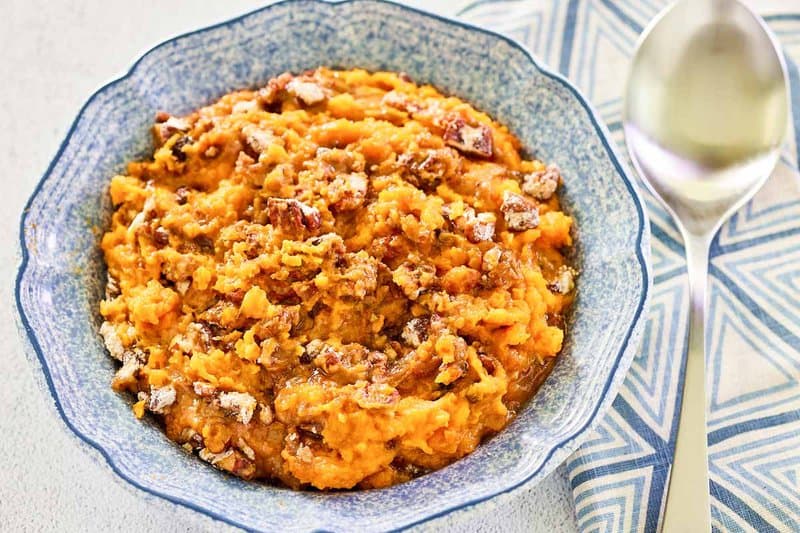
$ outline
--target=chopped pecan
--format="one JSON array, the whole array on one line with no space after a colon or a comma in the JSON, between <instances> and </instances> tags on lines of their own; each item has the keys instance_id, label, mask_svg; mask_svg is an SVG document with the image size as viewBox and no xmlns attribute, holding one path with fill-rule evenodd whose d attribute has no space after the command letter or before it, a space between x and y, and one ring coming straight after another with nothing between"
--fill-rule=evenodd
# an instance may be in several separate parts
<instances>
[{"instance_id":1,"label":"chopped pecan","mask_svg":"<svg viewBox=\"0 0 800 533\"><path fill-rule=\"evenodd\" d=\"M364 202L366 197L368 185L367 176L363 173L351 173L338 175L329 185L328 192L328 198L334 210L340 212L353 210L359 208Z\"/></svg>"},{"instance_id":2,"label":"chopped pecan","mask_svg":"<svg viewBox=\"0 0 800 533\"><path fill-rule=\"evenodd\" d=\"M268 81L266 86L260 89L258 93L259 100L267 106L272 106L280 102L281 97L285 90L288 83L293 79L293 75L287 72L286 72Z\"/></svg>"},{"instance_id":3,"label":"chopped pecan","mask_svg":"<svg viewBox=\"0 0 800 533\"><path fill-rule=\"evenodd\" d=\"M256 467L253 461L246 456L242 451L238 451L230 448L220 453L214 453L206 448L202 448L198 454L201 459L210 463L216 468L230 472L245 479L250 479L256 474Z\"/></svg>"},{"instance_id":4,"label":"chopped pecan","mask_svg":"<svg viewBox=\"0 0 800 533\"><path fill-rule=\"evenodd\" d=\"M481 269L484 273L481 280L481 284L487 288L506 287L510 287L522 279L522 268L519 260L512 252L496 247L492 247L483 254Z\"/></svg>"},{"instance_id":5,"label":"chopped pecan","mask_svg":"<svg viewBox=\"0 0 800 533\"><path fill-rule=\"evenodd\" d=\"M468 361L460 360L450 363L444 364L439 368L439 372L434 381L438 384L447 386L450 385L468 373L469 368Z\"/></svg>"},{"instance_id":6,"label":"chopped pecan","mask_svg":"<svg viewBox=\"0 0 800 533\"><path fill-rule=\"evenodd\" d=\"M515 232L528 230L535 228L539 225L539 215L537 206L532 203L520 195L509 191L505 191L500 209L504 216L508 229Z\"/></svg>"},{"instance_id":7,"label":"chopped pecan","mask_svg":"<svg viewBox=\"0 0 800 533\"><path fill-rule=\"evenodd\" d=\"M107 321L106 321L101 324L99 331L104 340L104 343L111 356L116 359L122 361L125 350L125 347L113 324Z\"/></svg>"},{"instance_id":8,"label":"chopped pecan","mask_svg":"<svg viewBox=\"0 0 800 533\"><path fill-rule=\"evenodd\" d=\"M304 444L302 444L297 447L296 454L297 458L301 461L305 463L312 463L314 455L310 447Z\"/></svg>"},{"instance_id":9,"label":"chopped pecan","mask_svg":"<svg viewBox=\"0 0 800 533\"><path fill-rule=\"evenodd\" d=\"M215 245L213 239L205 235L198 235L194 240L195 245L202 253L209 254L215 254Z\"/></svg>"},{"instance_id":10,"label":"chopped pecan","mask_svg":"<svg viewBox=\"0 0 800 533\"><path fill-rule=\"evenodd\" d=\"M252 124L248 124L241 129L243 138L242 142L243 150L256 162L259 158L260 154L264 152L269 146L275 142L275 136L269 131L261 129Z\"/></svg>"},{"instance_id":11,"label":"chopped pecan","mask_svg":"<svg viewBox=\"0 0 800 533\"><path fill-rule=\"evenodd\" d=\"M252 418L257 404L256 399L251 395L247 393L233 392L224 392L219 394L218 400L221 407L229 414L236 417L238 421L244 424L248 424Z\"/></svg>"},{"instance_id":12,"label":"chopped pecan","mask_svg":"<svg viewBox=\"0 0 800 533\"><path fill-rule=\"evenodd\" d=\"M491 213L484 212L475 214L473 209L469 208L457 222L462 228L466 237L470 242L475 243L492 240L495 232L495 216Z\"/></svg>"},{"instance_id":13,"label":"chopped pecan","mask_svg":"<svg viewBox=\"0 0 800 533\"><path fill-rule=\"evenodd\" d=\"M201 434L197 433L193 428L185 428L181 433L178 439L178 442L183 443L183 448L190 452L204 448L204 440Z\"/></svg>"},{"instance_id":14,"label":"chopped pecan","mask_svg":"<svg viewBox=\"0 0 800 533\"><path fill-rule=\"evenodd\" d=\"M412 101L406 94L393 90L386 93L382 98L381 103L384 105L409 113L415 113L423 109L420 105Z\"/></svg>"},{"instance_id":15,"label":"chopped pecan","mask_svg":"<svg viewBox=\"0 0 800 533\"><path fill-rule=\"evenodd\" d=\"M305 345L304 350L304 354L308 355L309 359L309 363L315 358L329 350L332 350L332 348L322 341L318 339L313 339Z\"/></svg>"},{"instance_id":16,"label":"chopped pecan","mask_svg":"<svg viewBox=\"0 0 800 533\"><path fill-rule=\"evenodd\" d=\"M302 364L306 365L310 364L313 360L313 359L312 355L307 351L305 351L300 355L299 359L299 363Z\"/></svg>"},{"instance_id":17,"label":"chopped pecan","mask_svg":"<svg viewBox=\"0 0 800 533\"><path fill-rule=\"evenodd\" d=\"M404 178L421 189L429 191L434 189L442 180L446 180L458 174L460 162L457 154L453 149L446 147L438 149L426 149L411 153L404 153L399 156L397 162L408 171Z\"/></svg>"},{"instance_id":18,"label":"chopped pecan","mask_svg":"<svg viewBox=\"0 0 800 533\"><path fill-rule=\"evenodd\" d=\"M378 271L380 262L363 251L355 253L348 253L341 256L338 267L339 271L336 280L336 294L341 297L348 297L360 299L375 291L378 285Z\"/></svg>"},{"instance_id":19,"label":"chopped pecan","mask_svg":"<svg viewBox=\"0 0 800 533\"><path fill-rule=\"evenodd\" d=\"M151 386L149 396L146 405L147 409L154 413L160 414L164 414L167 408L174 404L176 400L176 389L171 385L167 385L162 387L155 387Z\"/></svg>"},{"instance_id":20,"label":"chopped pecan","mask_svg":"<svg viewBox=\"0 0 800 533\"><path fill-rule=\"evenodd\" d=\"M359 390L356 399L359 406L363 408L379 408L388 406L395 403L400 400L400 395L396 388L384 383L369 383L364 387Z\"/></svg>"},{"instance_id":21,"label":"chopped pecan","mask_svg":"<svg viewBox=\"0 0 800 533\"><path fill-rule=\"evenodd\" d=\"M436 270L434 266L422 263L416 264L409 262L404 262L393 271L392 275L392 279L409 299L415 300L421 295L423 291L432 286L436 281Z\"/></svg>"},{"instance_id":22,"label":"chopped pecan","mask_svg":"<svg viewBox=\"0 0 800 533\"><path fill-rule=\"evenodd\" d=\"M259 404L259 412L258 414L259 420L262 424L267 425L271 424L274 420L274 415L273 411L269 405L263 404Z\"/></svg>"},{"instance_id":23,"label":"chopped pecan","mask_svg":"<svg viewBox=\"0 0 800 533\"><path fill-rule=\"evenodd\" d=\"M187 157L186 153L184 152L184 148L194 143L194 139L192 137L185 135L181 135L172 145L170 150L173 157L179 162L185 162Z\"/></svg>"},{"instance_id":24,"label":"chopped pecan","mask_svg":"<svg viewBox=\"0 0 800 533\"><path fill-rule=\"evenodd\" d=\"M398 456L392 461L391 466L392 468L404 477L411 479L421 476L431 471L431 469L414 464Z\"/></svg>"},{"instance_id":25,"label":"chopped pecan","mask_svg":"<svg viewBox=\"0 0 800 533\"><path fill-rule=\"evenodd\" d=\"M485 370L489 375L494 375L496 369L499 363L495 358L486 354L478 352L479 359Z\"/></svg>"},{"instance_id":26,"label":"chopped pecan","mask_svg":"<svg viewBox=\"0 0 800 533\"><path fill-rule=\"evenodd\" d=\"M315 208L309 206L295 199L283 198L276 198L272 197L267 199L267 212L269 221L273 226L287 232L294 233L300 232L304 229L311 231L317 230L321 225L321 219L320 212Z\"/></svg>"},{"instance_id":27,"label":"chopped pecan","mask_svg":"<svg viewBox=\"0 0 800 533\"><path fill-rule=\"evenodd\" d=\"M286 90L300 101L306 105L311 106L326 100L326 94L322 87L315 83L298 78L294 78L286 84Z\"/></svg>"},{"instance_id":28,"label":"chopped pecan","mask_svg":"<svg viewBox=\"0 0 800 533\"><path fill-rule=\"evenodd\" d=\"M184 205L187 203L189 196L189 189L185 186L181 186L176 189L175 193L175 197L176 201L179 205Z\"/></svg>"},{"instance_id":29,"label":"chopped pecan","mask_svg":"<svg viewBox=\"0 0 800 533\"><path fill-rule=\"evenodd\" d=\"M575 271L570 267L563 265L558 270L555 277L548 285L548 289L555 293L564 294L571 292L574 288L574 283Z\"/></svg>"},{"instance_id":30,"label":"chopped pecan","mask_svg":"<svg viewBox=\"0 0 800 533\"><path fill-rule=\"evenodd\" d=\"M319 147L316 152L315 159L322 163L326 174L329 178L335 175L353 172L363 173L365 169L365 161L363 156L357 152L337 148Z\"/></svg>"},{"instance_id":31,"label":"chopped pecan","mask_svg":"<svg viewBox=\"0 0 800 533\"><path fill-rule=\"evenodd\" d=\"M503 249L497 246L494 246L486 251L483 255L482 260L482 270L485 272L490 272L498 266L503 255Z\"/></svg>"},{"instance_id":32,"label":"chopped pecan","mask_svg":"<svg viewBox=\"0 0 800 533\"><path fill-rule=\"evenodd\" d=\"M185 119L173 116L166 115L159 113L156 117L157 122L153 128L153 135L157 146L161 146L175 134L188 132L191 128L190 123Z\"/></svg>"},{"instance_id":33,"label":"chopped pecan","mask_svg":"<svg viewBox=\"0 0 800 533\"><path fill-rule=\"evenodd\" d=\"M241 304L246 293L245 289L238 288L229 292L225 295L227 300L235 304Z\"/></svg>"},{"instance_id":34,"label":"chopped pecan","mask_svg":"<svg viewBox=\"0 0 800 533\"><path fill-rule=\"evenodd\" d=\"M130 383L137 377L139 370L143 367L147 360L145 352L137 348L125 350L122 357L123 365L116 373L113 381L114 385L121 386Z\"/></svg>"},{"instance_id":35,"label":"chopped pecan","mask_svg":"<svg viewBox=\"0 0 800 533\"><path fill-rule=\"evenodd\" d=\"M258 110L259 108L258 102L254 100L243 100L235 103L232 107L232 113L247 113Z\"/></svg>"},{"instance_id":36,"label":"chopped pecan","mask_svg":"<svg viewBox=\"0 0 800 533\"><path fill-rule=\"evenodd\" d=\"M121 294L121 291L118 282L114 277L109 274L107 277L107 283L105 289L105 300L111 300L115 298Z\"/></svg>"},{"instance_id":37,"label":"chopped pecan","mask_svg":"<svg viewBox=\"0 0 800 533\"><path fill-rule=\"evenodd\" d=\"M318 423L306 423L298 425L296 430L301 439L306 440L318 441L323 440L322 430L323 431L322 426Z\"/></svg>"},{"instance_id":38,"label":"chopped pecan","mask_svg":"<svg viewBox=\"0 0 800 533\"><path fill-rule=\"evenodd\" d=\"M161 248L169 244L169 240L170 234L168 230L162 226L157 226L153 231L153 242L157 247Z\"/></svg>"},{"instance_id":39,"label":"chopped pecan","mask_svg":"<svg viewBox=\"0 0 800 533\"><path fill-rule=\"evenodd\" d=\"M454 222L456 228L460 230L470 242L477 243L492 240L495 232L496 220L494 214L486 212L478 213L471 207L465 208L462 214L454 219L452 218L450 204L444 206L443 213L446 217Z\"/></svg>"},{"instance_id":40,"label":"chopped pecan","mask_svg":"<svg viewBox=\"0 0 800 533\"><path fill-rule=\"evenodd\" d=\"M233 449L228 449L220 453L214 453L206 448L202 448L198 454L201 459L212 464L216 466L220 462L233 455Z\"/></svg>"},{"instance_id":41,"label":"chopped pecan","mask_svg":"<svg viewBox=\"0 0 800 533\"><path fill-rule=\"evenodd\" d=\"M216 394L217 390L216 386L207 382L197 381L193 383L193 389L196 394L201 397L212 397Z\"/></svg>"},{"instance_id":42,"label":"chopped pecan","mask_svg":"<svg viewBox=\"0 0 800 533\"><path fill-rule=\"evenodd\" d=\"M139 231L139 229L143 227L146 222L156 217L156 204L154 196L148 196L143 205L142 211L136 214L128 226L128 232L134 234Z\"/></svg>"},{"instance_id":43,"label":"chopped pecan","mask_svg":"<svg viewBox=\"0 0 800 533\"><path fill-rule=\"evenodd\" d=\"M176 282L175 283L175 287L178 293L182 295L185 295L189 288L191 284L191 280L181 280Z\"/></svg>"},{"instance_id":44,"label":"chopped pecan","mask_svg":"<svg viewBox=\"0 0 800 533\"><path fill-rule=\"evenodd\" d=\"M559 168L555 165L548 165L546 169L528 174L523 177L522 190L525 193L532 196L537 199L543 201L549 200L553 195L561 182L561 177Z\"/></svg>"},{"instance_id":45,"label":"chopped pecan","mask_svg":"<svg viewBox=\"0 0 800 533\"><path fill-rule=\"evenodd\" d=\"M430 331L430 317L420 317L411 319L406 325L401 333L401 337L404 342L414 348L418 347L428 338Z\"/></svg>"},{"instance_id":46,"label":"chopped pecan","mask_svg":"<svg viewBox=\"0 0 800 533\"><path fill-rule=\"evenodd\" d=\"M255 452L247 443L243 438L239 438L236 443L236 447L251 461L255 460Z\"/></svg>"},{"instance_id":47,"label":"chopped pecan","mask_svg":"<svg viewBox=\"0 0 800 533\"><path fill-rule=\"evenodd\" d=\"M443 136L445 143L455 148L464 153L479 156L485 158L491 158L493 155L493 145L492 134L490 128L482 123L475 126L470 126L462 117L454 116L445 121L445 130Z\"/></svg>"},{"instance_id":48,"label":"chopped pecan","mask_svg":"<svg viewBox=\"0 0 800 533\"><path fill-rule=\"evenodd\" d=\"M171 348L177 348L187 355L197 352L207 352L212 345L212 334L209 328L204 323L193 322L188 325L184 334L175 335L170 344Z\"/></svg>"}]
</instances>

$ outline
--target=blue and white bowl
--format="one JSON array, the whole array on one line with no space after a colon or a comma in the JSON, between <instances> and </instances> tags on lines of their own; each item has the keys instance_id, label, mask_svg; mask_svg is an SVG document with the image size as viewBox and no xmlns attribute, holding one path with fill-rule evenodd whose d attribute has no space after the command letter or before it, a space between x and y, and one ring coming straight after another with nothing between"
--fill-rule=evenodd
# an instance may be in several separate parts
<instances>
[{"instance_id":1,"label":"blue and white bowl","mask_svg":"<svg viewBox=\"0 0 800 533\"><path fill-rule=\"evenodd\" d=\"M87 101L30 200L21 222L22 259L15 289L20 322L61 416L73 433L98 450L117 474L138 488L244 528L264 530L383 530L407 527L540 481L572 452L611 403L639 344L650 289L649 232L640 197L611 145L607 131L580 93L564 79L539 65L521 46L496 34L379 0L352 0L334 4L313 0L282 2L216 26L191 33L159 45L139 59L127 74L100 89ZM146 156L151 149L149 127L157 109L184 114L236 88L255 87L283 71L300 71L322 65L400 71L469 101L511 129L535 157L559 164L565 177L563 204L577 222L576 260L581 270L577 296L563 353L547 382L511 425L471 455L442 470L388 489L326 493L294 491L241 480L215 470L170 442L156 425L134 419L128 398L110 390L113 365L98 336L98 304L106 276L97 241L111 210L106 184L131 159Z\"/></svg>"}]
</instances>

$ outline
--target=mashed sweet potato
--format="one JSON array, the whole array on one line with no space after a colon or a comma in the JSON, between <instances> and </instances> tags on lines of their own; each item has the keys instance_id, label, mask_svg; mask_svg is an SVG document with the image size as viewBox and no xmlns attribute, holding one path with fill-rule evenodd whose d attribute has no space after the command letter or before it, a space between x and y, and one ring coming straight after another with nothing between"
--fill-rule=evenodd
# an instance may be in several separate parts
<instances>
[{"instance_id":1,"label":"mashed sweet potato","mask_svg":"<svg viewBox=\"0 0 800 533\"><path fill-rule=\"evenodd\" d=\"M297 76L282 74L257 91L235 91L183 118L159 112L154 129L156 148L151 160L130 163L126 174L113 177L109 189L115 212L101 243L110 276L100 311L105 321L100 330L110 353L122 362L112 386L138 395L134 414L155 413L163 422L167 436L215 466L247 479L266 478L294 487L339 488L388 486L442 467L472 452L486 437L502 429L546 375L563 343L563 312L572 299L574 273L561 254L571 243L571 218L561 212L555 192L561 180L557 167L521 159L518 140L503 127L462 101L389 72L337 71L322 68Z\"/></svg>"}]
</instances>

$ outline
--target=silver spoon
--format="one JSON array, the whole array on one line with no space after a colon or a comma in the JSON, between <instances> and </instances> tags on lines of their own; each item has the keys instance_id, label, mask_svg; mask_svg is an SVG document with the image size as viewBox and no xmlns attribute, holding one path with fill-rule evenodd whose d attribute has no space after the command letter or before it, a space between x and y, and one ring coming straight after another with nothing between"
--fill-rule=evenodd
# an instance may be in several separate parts
<instances>
[{"instance_id":1,"label":"silver spoon","mask_svg":"<svg viewBox=\"0 0 800 533\"><path fill-rule=\"evenodd\" d=\"M685 243L691 296L691 323L681 412L664 521L664 532L710 532L709 484L707 454L704 333L709 248L714 235L725 220L755 194L773 170L787 132L789 103L786 68L777 43L763 21L737 0L680 0L663 10L642 33L630 71L624 107L624 125L626 141L634 166L651 191L660 198L679 226Z\"/></svg>"}]
</instances>

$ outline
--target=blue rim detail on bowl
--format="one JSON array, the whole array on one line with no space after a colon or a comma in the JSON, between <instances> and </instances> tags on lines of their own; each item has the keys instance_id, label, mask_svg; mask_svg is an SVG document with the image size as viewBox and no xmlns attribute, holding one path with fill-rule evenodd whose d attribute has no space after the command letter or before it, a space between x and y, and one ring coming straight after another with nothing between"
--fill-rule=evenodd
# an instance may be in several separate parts
<instances>
[{"instance_id":1,"label":"blue rim detail on bowl","mask_svg":"<svg viewBox=\"0 0 800 533\"><path fill-rule=\"evenodd\" d=\"M142 54L122 76L104 84L91 95L81 107L53 158L28 199L22 212L19 231L21 258L15 281L14 296L17 312L22 326L42 368L47 386L59 415L66 425L78 438L98 451L115 474L133 486L149 494L196 511L233 526L248 530L252 528L229 517L207 509L189 500L148 487L127 475L117 466L113 457L97 442L77 429L66 415L54 387L46 359L25 313L20 296L20 286L29 261L29 252L25 234L25 226L29 209L60 158L85 110L99 94L130 77L145 58L158 49L185 37L232 25L255 14L264 12L280 5L298 2L308 2L332 5L352 4L364 2L376 2L390 5L415 14L430 17L444 23L456 26L497 38L523 53L541 73L560 83L574 95L586 112L618 174L622 177L635 205L638 218L636 245L636 257L641 268L643 288L634 315L599 399L586 423L551 449L538 467L520 482L491 494L473 499L426 516L416 521L404 525L398 530L405 530L456 511L468 508L498 496L512 492L524 485L539 473L555 452L572 443L597 420L599 410L616 375L622 356L628 348L630 338L643 313L652 285L652 277L649 263L644 257L642 244L649 226L644 213L643 203L636 186L622 165L614 148L608 141L610 134L582 93L564 77L539 63L527 49L512 39L499 33L467 23L387 0L282 0L222 22L178 35L159 43Z\"/></svg>"}]
</instances>

